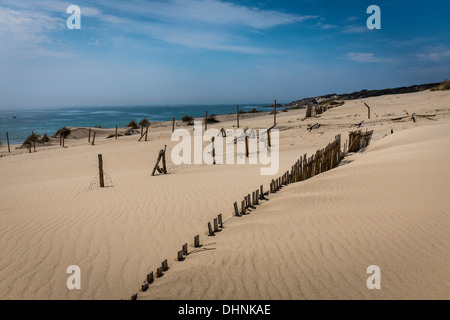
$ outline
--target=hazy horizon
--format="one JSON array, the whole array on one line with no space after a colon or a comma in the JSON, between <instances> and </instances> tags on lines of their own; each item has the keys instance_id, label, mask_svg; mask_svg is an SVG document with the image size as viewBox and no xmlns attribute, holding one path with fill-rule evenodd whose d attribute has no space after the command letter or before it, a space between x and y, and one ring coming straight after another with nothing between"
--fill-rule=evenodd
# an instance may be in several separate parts
<instances>
[{"instance_id":1,"label":"hazy horizon","mask_svg":"<svg viewBox=\"0 0 450 320\"><path fill-rule=\"evenodd\" d=\"M334 93L339 94L440 82L450 77L450 39L447 14L450 4L442 0L403 3L388 1L347 1L343 3L322 0L272 1L171 0L91 1L80 0L75 3L60 0L24 1L0 0L0 109L14 108L169 105L266 104L275 100L286 103L305 98ZM73 3L81 8L81 30L68 30L66 23L70 15L65 11ZM367 8L375 3L381 10L381 30L369 30L366 25L368 17Z\"/></svg>"}]
</instances>

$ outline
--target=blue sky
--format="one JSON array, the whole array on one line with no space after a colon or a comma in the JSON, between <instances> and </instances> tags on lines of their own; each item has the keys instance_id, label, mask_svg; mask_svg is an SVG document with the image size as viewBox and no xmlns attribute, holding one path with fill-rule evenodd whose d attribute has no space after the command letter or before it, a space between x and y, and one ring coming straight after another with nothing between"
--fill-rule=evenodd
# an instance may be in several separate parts
<instances>
[{"instance_id":1,"label":"blue sky","mask_svg":"<svg viewBox=\"0 0 450 320\"><path fill-rule=\"evenodd\" d=\"M88 1L32 0L0 0L0 108L59 106L172 104L183 103L214 104L231 103L270 103L275 99L284 102L330 93L345 93L367 89L377 89L441 81L450 77L450 2L446 0L410 1L351 0L343 1L308 0L287 1L177 0L131 0L127 1L107 0ZM368 6L374 4L381 8L382 30L369 30L366 26ZM74 4L81 8L81 30L67 30L67 7Z\"/></svg>"}]
</instances>

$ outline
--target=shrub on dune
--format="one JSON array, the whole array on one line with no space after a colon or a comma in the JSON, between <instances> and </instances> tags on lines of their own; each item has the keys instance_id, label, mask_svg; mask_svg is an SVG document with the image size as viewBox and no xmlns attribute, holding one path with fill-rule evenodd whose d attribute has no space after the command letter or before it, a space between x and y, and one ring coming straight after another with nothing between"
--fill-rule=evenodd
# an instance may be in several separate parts
<instances>
[{"instance_id":1,"label":"shrub on dune","mask_svg":"<svg viewBox=\"0 0 450 320\"><path fill-rule=\"evenodd\" d=\"M134 120L130 122L127 126L127 128L139 129L139 125L135 122L137 121L134 121Z\"/></svg>"},{"instance_id":2,"label":"shrub on dune","mask_svg":"<svg viewBox=\"0 0 450 320\"><path fill-rule=\"evenodd\" d=\"M71 134L71 130L69 128L65 127L60 129L59 129L54 136L55 137L59 137L61 136L65 138L65 139Z\"/></svg>"}]
</instances>

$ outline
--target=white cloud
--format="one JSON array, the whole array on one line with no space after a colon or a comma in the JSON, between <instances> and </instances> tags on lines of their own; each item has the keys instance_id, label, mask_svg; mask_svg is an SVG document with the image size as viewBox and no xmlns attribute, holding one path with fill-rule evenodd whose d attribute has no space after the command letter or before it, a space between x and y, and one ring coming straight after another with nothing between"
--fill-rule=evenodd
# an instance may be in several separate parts
<instances>
[{"instance_id":1,"label":"white cloud","mask_svg":"<svg viewBox=\"0 0 450 320\"><path fill-rule=\"evenodd\" d=\"M133 1L122 2L100 1L101 5L112 7L119 10L141 16L145 16L149 19L158 19L164 21L194 21L216 25L239 26L246 26L258 29L267 29L281 25L301 22L310 19L314 19L318 16L304 15L295 15L273 10L264 10L254 7L250 7L234 4L230 2L214 0L183 0L155 1L150 4L141 0L131 0Z\"/></svg>"},{"instance_id":2,"label":"white cloud","mask_svg":"<svg viewBox=\"0 0 450 320\"><path fill-rule=\"evenodd\" d=\"M369 30L366 25L348 25L344 27L343 26L342 33L347 34L363 34L368 32Z\"/></svg>"},{"instance_id":3,"label":"white cloud","mask_svg":"<svg viewBox=\"0 0 450 320\"><path fill-rule=\"evenodd\" d=\"M425 53L421 53L417 55L417 58L420 60L436 62L440 62L445 59L450 58L450 50L442 50L438 51Z\"/></svg>"},{"instance_id":4,"label":"white cloud","mask_svg":"<svg viewBox=\"0 0 450 320\"><path fill-rule=\"evenodd\" d=\"M392 60L391 59L381 58L375 57L374 53L355 52L351 52L347 54L347 59L357 62L362 63L373 63L388 62L392 62Z\"/></svg>"}]
</instances>

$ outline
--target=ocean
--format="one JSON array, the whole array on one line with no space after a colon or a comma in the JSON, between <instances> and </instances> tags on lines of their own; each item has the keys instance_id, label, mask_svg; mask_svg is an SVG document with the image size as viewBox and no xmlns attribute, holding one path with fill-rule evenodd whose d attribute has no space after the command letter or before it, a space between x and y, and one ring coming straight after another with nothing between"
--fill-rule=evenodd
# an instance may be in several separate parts
<instances>
[{"instance_id":1,"label":"ocean","mask_svg":"<svg viewBox=\"0 0 450 320\"><path fill-rule=\"evenodd\" d=\"M236 105L166 105L164 106L135 106L71 107L49 108L37 108L6 110L0 110L0 141L6 144L6 132L8 132L10 144L22 144L33 132L39 135L44 135L53 136L61 127L91 127L100 126L103 128L115 128L115 126L124 127L134 119L138 124L142 119L147 118L150 122L165 121L170 121L175 117L179 122L183 116L188 115L194 117L204 117L206 111L210 114L223 115L231 113L236 113ZM270 104L248 104L240 106L240 110L249 111L255 108L259 111L269 111L270 109L264 108Z\"/></svg>"}]
</instances>

